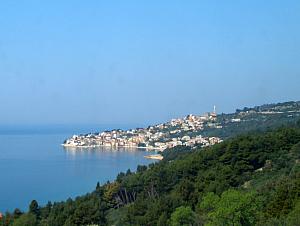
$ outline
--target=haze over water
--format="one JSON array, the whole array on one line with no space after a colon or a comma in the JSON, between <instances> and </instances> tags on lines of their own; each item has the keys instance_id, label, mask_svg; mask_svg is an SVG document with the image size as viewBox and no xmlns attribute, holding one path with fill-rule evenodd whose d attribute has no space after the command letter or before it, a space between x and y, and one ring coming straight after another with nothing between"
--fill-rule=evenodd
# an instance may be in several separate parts
<instances>
[{"instance_id":1,"label":"haze over water","mask_svg":"<svg viewBox=\"0 0 300 226\"><path fill-rule=\"evenodd\" d=\"M121 149L117 151L108 150L104 148L78 151L65 150L60 144L73 133L69 132L56 131L52 129L46 130L39 134L32 131L26 133L26 130L18 130L19 132L10 131L5 133L2 128L0 135L0 171L1 175L0 198L0 213L7 210L12 211L17 207L24 211L27 209L31 200L36 199L38 203L43 205L49 201L62 201L70 197L72 198L92 191L95 187L97 182L104 183L108 180L112 180L116 178L117 174L128 169L135 170L138 164L148 165L155 160L145 159L143 156L150 153L140 150L129 150Z\"/></svg>"}]
</instances>

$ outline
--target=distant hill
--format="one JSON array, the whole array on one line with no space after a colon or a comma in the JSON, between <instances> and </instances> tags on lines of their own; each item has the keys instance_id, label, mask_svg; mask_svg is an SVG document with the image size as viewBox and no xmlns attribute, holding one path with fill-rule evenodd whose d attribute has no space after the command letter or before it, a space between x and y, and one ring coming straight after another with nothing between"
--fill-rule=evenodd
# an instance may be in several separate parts
<instances>
[{"instance_id":1,"label":"distant hill","mask_svg":"<svg viewBox=\"0 0 300 226\"><path fill-rule=\"evenodd\" d=\"M261 132L276 128L283 126L291 125L292 126L300 120L300 101L295 102L291 101L289 102L280 103L274 104L265 104L261 106L249 107L245 107L241 110L242 109L237 109L235 113L223 114L218 114L216 120L213 122L209 122L204 124L203 130L194 132L187 132L183 135L191 135L189 136L201 135L205 137L219 137L224 140L234 137L238 135L247 134L253 132ZM163 153L164 159L169 160L174 159L183 154L192 150L188 147L182 147L178 146L170 149L166 149Z\"/></svg>"},{"instance_id":2,"label":"distant hill","mask_svg":"<svg viewBox=\"0 0 300 226\"><path fill-rule=\"evenodd\" d=\"M215 136L220 137L224 139L235 136L239 134L246 133L252 131L265 131L266 129L275 128L282 125L292 124L300 119L300 101L295 102L291 101L289 102L280 103L274 104L265 104L261 106L257 106L250 108L246 107L242 109L237 109L235 113L227 114L221 114L217 115L217 119L216 123L222 126L222 129L218 129L213 127L206 126L202 133L205 136Z\"/></svg>"}]
</instances>

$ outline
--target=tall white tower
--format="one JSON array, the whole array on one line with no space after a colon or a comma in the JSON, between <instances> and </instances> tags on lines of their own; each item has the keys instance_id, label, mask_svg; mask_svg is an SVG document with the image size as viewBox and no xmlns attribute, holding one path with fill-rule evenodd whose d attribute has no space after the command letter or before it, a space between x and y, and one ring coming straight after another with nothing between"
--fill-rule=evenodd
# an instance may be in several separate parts
<instances>
[{"instance_id":1,"label":"tall white tower","mask_svg":"<svg viewBox=\"0 0 300 226\"><path fill-rule=\"evenodd\" d=\"M210 114L210 116L212 120L216 120L217 115L216 110L216 106L214 105L213 113L212 111Z\"/></svg>"}]
</instances>

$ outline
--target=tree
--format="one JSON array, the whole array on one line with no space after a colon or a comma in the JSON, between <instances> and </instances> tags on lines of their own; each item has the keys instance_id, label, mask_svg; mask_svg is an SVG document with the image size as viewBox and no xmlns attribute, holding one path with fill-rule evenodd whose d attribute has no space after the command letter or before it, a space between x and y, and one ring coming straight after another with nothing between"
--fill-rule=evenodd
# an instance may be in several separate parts
<instances>
[{"instance_id":1,"label":"tree","mask_svg":"<svg viewBox=\"0 0 300 226\"><path fill-rule=\"evenodd\" d=\"M99 190L100 188L100 183L98 182L97 181L96 190Z\"/></svg>"},{"instance_id":2,"label":"tree","mask_svg":"<svg viewBox=\"0 0 300 226\"><path fill-rule=\"evenodd\" d=\"M220 200L219 196L213 193L214 192L210 192L208 193L207 193L205 197L203 199L200 206L201 211L205 213L208 213L214 210L218 204L219 200Z\"/></svg>"},{"instance_id":3,"label":"tree","mask_svg":"<svg viewBox=\"0 0 300 226\"><path fill-rule=\"evenodd\" d=\"M179 187L179 191L180 195L184 201L190 201L191 197L191 194L193 194L194 188L194 184L190 181L188 179L184 179L180 182Z\"/></svg>"},{"instance_id":4,"label":"tree","mask_svg":"<svg viewBox=\"0 0 300 226\"><path fill-rule=\"evenodd\" d=\"M186 207L183 206L179 207L172 213L171 218L171 226L188 226L193 225L193 224L195 221L195 214L190 207Z\"/></svg>"},{"instance_id":5,"label":"tree","mask_svg":"<svg viewBox=\"0 0 300 226\"><path fill-rule=\"evenodd\" d=\"M40 215L40 209L37 201L35 200L33 200L30 204L29 209L29 213L31 213L37 217L41 216Z\"/></svg>"},{"instance_id":6,"label":"tree","mask_svg":"<svg viewBox=\"0 0 300 226\"><path fill-rule=\"evenodd\" d=\"M300 121L299 119L296 123L296 124L300 129Z\"/></svg>"},{"instance_id":7,"label":"tree","mask_svg":"<svg viewBox=\"0 0 300 226\"><path fill-rule=\"evenodd\" d=\"M126 176L124 172L120 172L117 176L116 181L120 183L121 183L124 177Z\"/></svg>"},{"instance_id":8,"label":"tree","mask_svg":"<svg viewBox=\"0 0 300 226\"><path fill-rule=\"evenodd\" d=\"M35 215L31 213L27 213L29 214L24 214L14 221L13 226L36 226L37 224L37 220Z\"/></svg>"},{"instance_id":9,"label":"tree","mask_svg":"<svg viewBox=\"0 0 300 226\"><path fill-rule=\"evenodd\" d=\"M126 172L126 176L133 174L132 173L130 169L129 168Z\"/></svg>"},{"instance_id":10,"label":"tree","mask_svg":"<svg viewBox=\"0 0 300 226\"><path fill-rule=\"evenodd\" d=\"M13 213L13 218L16 219L18 218L23 214L20 209L16 208Z\"/></svg>"},{"instance_id":11,"label":"tree","mask_svg":"<svg viewBox=\"0 0 300 226\"><path fill-rule=\"evenodd\" d=\"M294 211L291 211L288 215L286 221L288 222L286 222L288 226L293 226L291 225L298 226L300 225L300 201L298 201L293 210Z\"/></svg>"},{"instance_id":12,"label":"tree","mask_svg":"<svg viewBox=\"0 0 300 226\"><path fill-rule=\"evenodd\" d=\"M166 213L164 211L160 216L157 223L157 226L166 226L168 221L168 218Z\"/></svg>"},{"instance_id":13,"label":"tree","mask_svg":"<svg viewBox=\"0 0 300 226\"><path fill-rule=\"evenodd\" d=\"M253 225L256 221L260 208L259 202L256 198L256 194L253 192L244 193L240 191L230 189L222 193L221 198L209 192L204 198L200 205L200 210L208 211L208 225L230 225L234 226L241 225Z\"/></svg>"},{"instance_id":14,"label":"tree","mask_svg":"<svg viewBox=\"0 0 300 226\"><path fill-rule=\"evenodd\" d=\"M6 212L5 215L2 220L4 226L5 224L5 226L10 225L13 221L13 216L10 214L12 213Z\"/></svg>"},{"instance_id":15,"label":"tree","mask_svg":"<svg viewBox=\"0 0 300 226\"><path fill-rule=\"evenodd\" d=\"M40 210L41 219L42 218L48 218L49 215L51 211L52 208L52 204L49 200L45 207Z\"/></svg>"},{"instance_id":16,"label":"tree","mask_svg":"<svg viewBox=\"0 0 300 226\"><path fill-rule=\"evenodd\" d=\"M143 165L138 165L137 168L137 172L142 172L147 170L147 166Z\"/></svg>"}]
</instances>

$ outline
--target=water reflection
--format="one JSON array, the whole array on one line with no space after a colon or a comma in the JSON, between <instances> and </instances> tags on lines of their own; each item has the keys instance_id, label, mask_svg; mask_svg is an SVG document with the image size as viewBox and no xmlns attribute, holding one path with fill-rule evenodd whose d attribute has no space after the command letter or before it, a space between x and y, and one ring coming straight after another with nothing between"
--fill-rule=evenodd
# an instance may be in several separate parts
<instances>
[{"instance_id":1,"label":"water reflection","mask_svg":"<svg viewBox=\"0 0 300 226\"><path fill-rule=\"evenodd\" d=\"M103 151L116 152L132 152L141 151L145 151L145 149L142 150L142 149L134 147L120 147L116 148L110 147L100 146L98 147L63 147L66 152L75 153L76 155L76 152L99 152Z\"/></svg>"},{"instance_id":2,"label":"water reflection","mask_svg":"<svg viewBox=\"0 0 300 226\"><path fill-rule=\"evenodd\" d=\"M109 156L112 157L116 157L129 156L133 157L135 156L142 157L149 154L154 154L157 152L148 150L131 147L132 148L122 147L114 148L106 147L102 146L104 147L65 147L63 148L67 157L70 159L81 158L88 158L92 157L98 159L102 159Z\"/></svg>"},{"instance_id":3,"label":"water reflection","mask_svg":"<svg viewBox=\"0 0 300 226\"><path fill-rule=\"evenodd\" d=\"M70 197L74 198L78 195L84 194L91 191L95 188L97 182L103 183L109 180L114 180L119 172L124 172L128 169L135 171L138 165L147 165L157 161L144 158L144 156L155 152L134 148L123 148L113 149L106 147L88 148L63 148L60 144L63 139L69 135L63 134L53 134L49 135L18 135L0 136L1 146L0 158L1 162L0 167L0 172L5 172L2 176L2 181L6 181L0 185L0 212L4 212L7 210L12 210L17 207L26 210L31 200L36 199L41 205L46 204L48 200L57 201L64 200Z\"/></svg>"}]
</instances>

